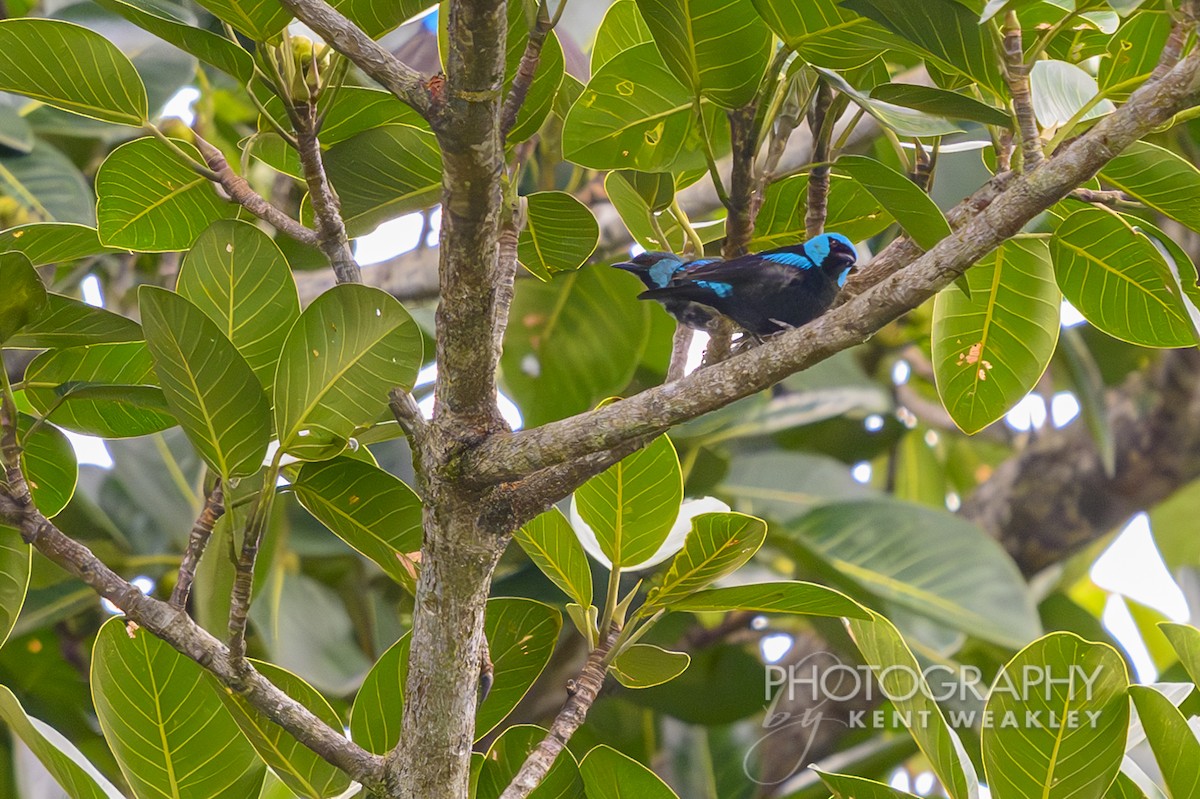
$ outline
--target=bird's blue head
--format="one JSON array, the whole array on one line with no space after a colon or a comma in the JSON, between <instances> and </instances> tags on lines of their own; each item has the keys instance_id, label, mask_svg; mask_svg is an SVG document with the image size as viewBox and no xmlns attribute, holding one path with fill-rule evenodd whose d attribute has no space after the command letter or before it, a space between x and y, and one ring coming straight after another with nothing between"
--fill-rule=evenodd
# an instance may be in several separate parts
<instances>
[{"instance_id":1,"label":"bird's blue head","mask_svg":"<svg viewBox=\"0 0 1200 799\"><path fill-rule=\"evenodd\" d=\"M613 266L633 273L639 276L648 288L661 288L666 286L674 274L685 267L684 261L673 253L652 251L648 251L639 254L629 261L613 264Z\"/></svg>"},{"instance_id":2,"label":"bird's blue head","mask_svg":"<svg viewBox=\"0 0 1200 799\"><path fill-rule=\"evenodd\" d=\"M827 233L815 237L804 244L805 253L813 263L817 265L830 277L836 280L839 286L843 286L857 260L857 253L853 244L846 236L836 233Z\"/></svg>"}]
</instances>

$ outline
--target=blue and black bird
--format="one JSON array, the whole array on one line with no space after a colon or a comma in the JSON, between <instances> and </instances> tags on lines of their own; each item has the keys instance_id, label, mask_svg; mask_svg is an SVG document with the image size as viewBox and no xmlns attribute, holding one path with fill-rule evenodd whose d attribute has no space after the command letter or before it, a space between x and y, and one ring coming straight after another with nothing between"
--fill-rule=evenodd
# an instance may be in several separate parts
<instances>
[{"instance_id":1,"label":"blue and black bird","mask_svg":"<svg viewBox=\"0 0 1200 799\"><path fill-rule=\"evenodd\" d=\"M647 251L639 254L630 261L612 264L616 267L636 275L649 290L661 289L669 285L673 277L694 268L720 263L720 258L704 258L688 261L668 252ZM663 298L661 302L667 311L683 325L700 330L708 330L717 317L716 312L704 305L686 300Z\"/></svg>"},{"instance_id":2,"label":"blue and black bird","mask_svg":"<svg viewBox=\"0 0 1200 799\"><path fill-rule=\"evenodd\" d=\"M857 254L852 242L840 233L822 234L801 244L743 256L726 261L687 265L672 272L666 285L654 285L638 296L642 299L655 299L670 308L698 304L727 317L754 336L763 337L806 324L828 310L857 260Z\"/></svg>"}]
</instances>

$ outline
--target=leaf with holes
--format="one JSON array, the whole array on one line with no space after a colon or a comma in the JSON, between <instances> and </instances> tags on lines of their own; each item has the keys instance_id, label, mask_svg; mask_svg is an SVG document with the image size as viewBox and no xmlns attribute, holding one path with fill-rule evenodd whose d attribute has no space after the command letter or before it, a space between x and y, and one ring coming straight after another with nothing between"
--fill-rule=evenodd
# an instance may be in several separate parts
<instances>
[{"instance_id":1,"label":"leaf with holes","mask_svg":"<svg viewBox=\"0 0 1200 799\"><path fill-rule=\"evenodd\" d=\"M660 436L644 448L629 455L579 487L573 495L579 515L589 527L601 550L615 568L635 565L650 558L664 542L678 515L683 497L681 470L674 446L668 437Z\"/></svg>"},{"instance_id":2,"label":"leaf with holes","mask_svg":"<svg viewBox=\"0 0 1200 799\"><path fill-rule=\"evenodd\" d=\"M269 386L273 378L284 338L300 314L298 295L288 262L272 239L255 226L235 220L219 220L202 232L183 262L178 276L177 291L212 319L245 359L263 384Z\"/></svg>"},{"instance_id":3,"label":"leaf with holes","mask_svg":"<svg viewBox=\"0 0 1200 799\"><path fill-rule=\"evenodd\" d=\"M184 799L241 799L257 795L264 773L263 764L218 697L201 667L145 630L127 631L125 618L113 617L100 628L92 654L90 679L97 715L103 735L137 797L168 796Z\"/></svg>"},{"instance_id":4,"label":"leaf with holes","mask_svg":"<svg viewBox=\"0 0 1200 799\"><path fill-rule=\"evenodd\" d=\"M164 144L151 136L128 142L113 150L101 165L96 178L98 228L102 245L146 252L179 251L188 249L204 229L215 220L236 214L237 206L222 199L208 180L196 173ZM199 152L188 142L174 140L176 145L200 162Z\"/></svg>"},{"instance_id":5,"label":"leaf with holes","mask_svg":"<svg viewBox=\"0 0 1200 799\"><path fill-rule=\"evenodd\" d=\"M565 192L549 191L527 195L528 219L519 236L518 257L521 264L546 281L553 272L574 270L585 263L595 250L599 240L599 226L591 212L583 203Z\"/></svg>"},{"instance_id":6,"label":"leaf with holes","mask_svg":"<svg viewBox=\"0 0 1200 799\"><path fill-rule=\"evenodd\" d=\"M413 386L422 360L423 344L419 329L402 305L387 292L361 285L343 283L324 292L305 309L285 339L274 383L275 426L282 450L303 460L322 460L338 455L355 429L376 422L387 409L387 391L397 386L407 390Z\"/></svg>"},{"instance_id":7,"label":"leaf with holes","mask_svg":"<svg viewBox=\"0 0 1200 799\"><path fill-rule=\"evenodd\" d=\"M939 395L946 410L963 431L972 435L1001 417L1037 384L1055 351L1060 328L1061 294L1055 281L1047 243L1042 239L1012 238L964 274L970 287L970 297L955 289L942 290L935 299L932 336L932 356Z\"/></svg>"},{"instance_id":8,"label":"leaf with holes","mask_svg":"<svg viewBox=\"0 0 1200 799\"><path fill-rule=\"evenodd\" d=\"M1030 672L1043 675L1042 685L1024 690L993 690L985 708L994 719L1019 718L1017 726L1000 723L984 726L981 735L982 758L988 785L996 799L1020 799L1030 796L1058 799L1089 797L1101 799L1118 771L1124 752L1129 717L1128 678L1123 658L1109 645L1087 642L1072 633L1057 632L1036 640L1011 659L997 678L997 686L1027 686ZM1045 720L1029 724L1028 719Z\"/></svg>"},{"instance_id":9,"label":"leaf with holes","mask_svg":"<svg viewBox=\"0 0 1200 799\"><path fill-rule=\"evenodd\" d=\"M408 486L391 474L368 463L340 456L325 462L305 464L293 486L300 503L314 516L349 545L372 560L401 585L412 586L414 576L397 556L419 551L422 541L422 506L420 500Z\"/></svg>"},{"instance_id":10,"label":"leaf with holes","mask_svg":"<svg viewBox=\"0 0 1200 799\"><path fill-rule=\"evenodd\" d=\"M139 291L139 304L148 346L168 405L204 461L226 481L256 473L262 465L271 436L270 409L265 392L250 367L219 328L205 313L179 294L151 286L143 286Z\"/></svg>"},{"instance_id":11,"label":"leaf with holes","mask_svg":"<svg viewBox=\"0 0 1200 799\"><path fill-rule=\"evenodd\" d=\"M536 566L557 586L576 603L585 608L592 604L593 592L592 576L585 552L567 520L557 508L552 508L527 523L514 533L513 537Z\"/></svg>"},{"instance_id":12,"label":"leaf with holes","mask_svg":"<svg viewBox=\"0 0 1200 799\"><path fill-rule=\"evenodd\" d=\"M134 66L118 48L98 33L71 23L51 19L19 18L0 21L0 90L21 94L63 110L112 123L139 126L148 118L148 103L144 86Z\"/></svg>"},{"instance_id":13,"label":"leaf with holes","mask_svg":"<svg viewBox=\"0 0 1200 799\"><path fill-rule=\"evenodd\" d=\"M741 567L752 557L766 539L767 523L754 517L738 513L707 513L695 517L682 549L674 558L662 580L648 595L645 603L647 608L670 606Z\"/></svg>"},{"instance_id":14,"label":"leaf with holes","mask_svg":"<svg viewBox=\"0 0 1200 799\"><path fill-rule=\"evenodd\" d=\"M1165 259L1150 240L1121 215L1099 208L1086 208L1075 212L1060 224L1050 242L1057 281L1064 295L1088 321L1104 332L1122 340L1151 347L1179 347L1196 345L1196 334Z\"/></svg>"}]
</instances>

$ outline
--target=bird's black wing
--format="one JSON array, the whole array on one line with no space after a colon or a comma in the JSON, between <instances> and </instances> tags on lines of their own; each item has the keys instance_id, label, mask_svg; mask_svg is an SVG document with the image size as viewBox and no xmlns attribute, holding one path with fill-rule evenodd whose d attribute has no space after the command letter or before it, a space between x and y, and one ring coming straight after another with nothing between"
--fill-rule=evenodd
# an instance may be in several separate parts
<instances>
[{"instance_id":1,"label":"bird's black wing","mask_svg":"<svg viewBox=\"0 0 1200 799\"><path fill-rule=\"evenodd\" d=\"M676 274L666 287L643 292L639 297L662 300L672 298L689 300L703 303L743 295L749 292L757 293L782 289L804 275L800 270L764 259L757 255L748 255L733 260L698 266Z\"/></svg>"}]
</instances>

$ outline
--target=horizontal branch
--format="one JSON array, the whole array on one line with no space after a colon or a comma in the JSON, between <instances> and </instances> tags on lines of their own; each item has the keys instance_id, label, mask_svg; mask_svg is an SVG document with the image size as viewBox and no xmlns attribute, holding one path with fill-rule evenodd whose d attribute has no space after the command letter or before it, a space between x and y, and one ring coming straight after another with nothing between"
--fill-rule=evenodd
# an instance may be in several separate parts
<instances>
[{"instance_id":1,"label":"horizontal branch","mask_svg":"<svg viewBox=\"0 0 1200 799\"><path fill-rule=\"evenodd\" d=\"M913 263L801 329L788 332L772 342L684 378L586 413L523 432L494 435L463 456L462 473L482 482L497 483L619 445L631 439L653 435L763 389L804 368L867 339L882 326L924 302L1002 242L1019 232L1024 224L1090 178L1122 150L1192 103L1200 87L1200 55L1194 52L1159 81L1143 86L1119 109L1029 175L1019 177L981 212Z\"/></svg>"}]
</instances>

